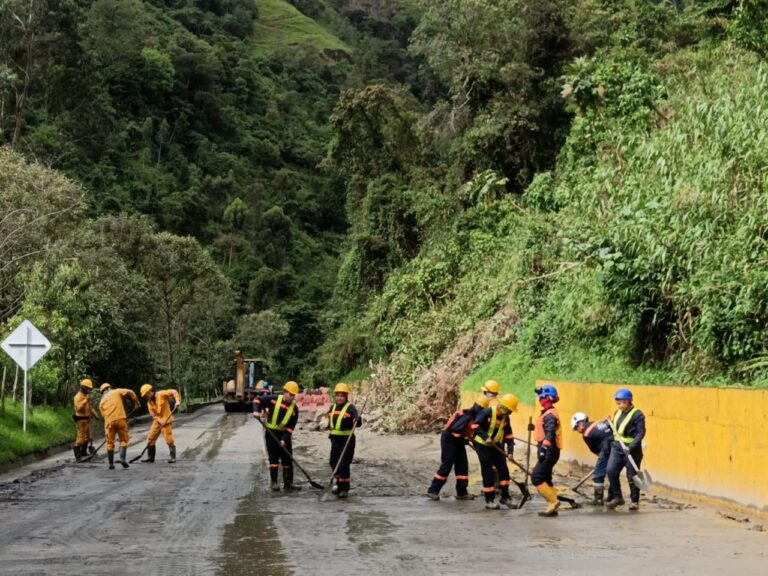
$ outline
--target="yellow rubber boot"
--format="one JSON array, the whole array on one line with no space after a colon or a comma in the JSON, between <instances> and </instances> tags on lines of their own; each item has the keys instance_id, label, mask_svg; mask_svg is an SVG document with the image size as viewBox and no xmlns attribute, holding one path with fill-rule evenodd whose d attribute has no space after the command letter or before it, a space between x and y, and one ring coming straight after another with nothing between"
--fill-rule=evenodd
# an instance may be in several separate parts
<instances>
[{"instance_id":1,"label":"yellow rubber boot","mask_svg":"<svg viewBox=\"0 0 768 576\"><path fill-rule=\"evenodd\" d=\"M539 516L550 517L558 516L558 511L560 504L559 500L557 498L557 490L545 483L544 483L536 487L538 492L547 500L548 504L547 508L545 510L538 513Z\"/></svg>"}]
</instances>

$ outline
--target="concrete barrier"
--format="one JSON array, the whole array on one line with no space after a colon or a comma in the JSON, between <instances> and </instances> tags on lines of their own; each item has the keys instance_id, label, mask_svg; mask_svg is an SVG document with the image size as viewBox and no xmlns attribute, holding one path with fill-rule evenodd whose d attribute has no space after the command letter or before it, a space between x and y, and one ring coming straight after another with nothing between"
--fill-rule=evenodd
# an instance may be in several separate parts
<instances>
[{"instance_id":1,"label":"concrete barrier","mask_svg":"<svg viewBox=\"0 0 768 576\"><path fill-rule=\"evenodd\" d=\"M650 471L655 482L676 489L708 497L726 500L764 512L768 511L768 391L666 386L640 386L552 381L539 380L536 384L552 383L557 387L561 400L557 405L562 420L564 449L561 458L593 466L595 458L588 450L580 435L570 430L570 419L573 413L579 411L587 413L592 421L606 417L615 410L614 391L625 386L633 391L635 405L646 414L647 433L644 443L643 468ZM519 409L511 418L516 437L525 438L528 416L535 418L539 415L538 406L534 407L532 398L521 398ZM470 405L478 394L471 392L462 392L462 406Z\"/></svg>"}]
</instances>

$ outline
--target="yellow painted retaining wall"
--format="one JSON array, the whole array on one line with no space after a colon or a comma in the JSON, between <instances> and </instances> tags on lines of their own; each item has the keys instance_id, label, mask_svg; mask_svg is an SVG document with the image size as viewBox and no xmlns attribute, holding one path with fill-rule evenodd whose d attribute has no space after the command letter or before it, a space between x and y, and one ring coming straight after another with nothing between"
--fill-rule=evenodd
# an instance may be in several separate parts
<instances>
[{"instance_id":1,"label":"yellow painted retaining wall","mask_svg":"<svg viewBox=\"0 0 768 576\"><path fill-rule=\"evenodd\" d=\"M613 394L618 388L627 387L633 391L635 405L646 414L647 433L644 444L643 468L649 470L654 481L670 487L717 498L727 499L744 506L754 507L763 512L768 511L768 392L732 389L654 386L636 386L550 381L537 381L536 386L550 382L557 387L561 400L556 406L562 419L564 443L562 458L594 466L595 457L589 452L580 435L570 430L570 419L573 413L579 411L587 413L592 421L609 416L615 409ZM532 391L531 398L521 398L519 409L512 417L513 430L517 438L526 438L526 426L529 416L536 418L539 408L521 403L534 401ZM463 392L462 405L469 405L474 401L475 393Z\"/></svg>"}]
</instances>

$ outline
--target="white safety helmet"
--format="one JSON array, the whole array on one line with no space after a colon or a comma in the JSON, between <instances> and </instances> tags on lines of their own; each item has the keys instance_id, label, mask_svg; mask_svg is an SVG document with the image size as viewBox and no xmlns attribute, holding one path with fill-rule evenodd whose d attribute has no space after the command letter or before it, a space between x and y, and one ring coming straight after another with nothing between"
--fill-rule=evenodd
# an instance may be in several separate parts
<instances>
[{"instance_id":1,"label":"white safety helmet","mask_svg":"<svg viewBox=\"0 0 768 576\"><path fill-rule=\"evenodd\" d=\"M578 412L574 414L573 415L571 419L571 425L573 430L575 430L577 426L578 423L587 420L587 415L582 412Z\"/></svg>"}]
</instances>

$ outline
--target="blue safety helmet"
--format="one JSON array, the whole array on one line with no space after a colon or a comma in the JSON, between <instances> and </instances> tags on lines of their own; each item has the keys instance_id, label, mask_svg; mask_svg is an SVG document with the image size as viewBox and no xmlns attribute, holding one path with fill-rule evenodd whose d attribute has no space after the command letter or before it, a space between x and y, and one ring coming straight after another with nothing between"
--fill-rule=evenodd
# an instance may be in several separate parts
<instances>
[{"instance_id":1,"label":"blue safety helmet","mask_svg":"<svg viewBox=\"0 0 768 576\"><path fill-rule=\"evenodd\" d=\"M614 400L632 400L633 398L632 392L629 389L623 388L616 391L614 395Z\"/></svg>"},{"instance_id":2,"label":"blue safety helmet","mask_svg":"<svg viewBox=\"0 0 768 576\"><path fill-rule=\"evenodd\" d=\"M262 386L264 389L268 389L270 385L268 381L264 380L262 384Z\"/></svg>"},{"instance_id":3,"label":"blue safety helmet","mask_svg":"<svg viewBox=\"0 0 768 576\"><path fill-rule=\"evenodd\" d=\"M538 398L551 397L549 398L553 400L558 397L558 393L556 389L552 384L546 384L542 386L535 388L535 392Z\"/></svg>"}]
</instances>

